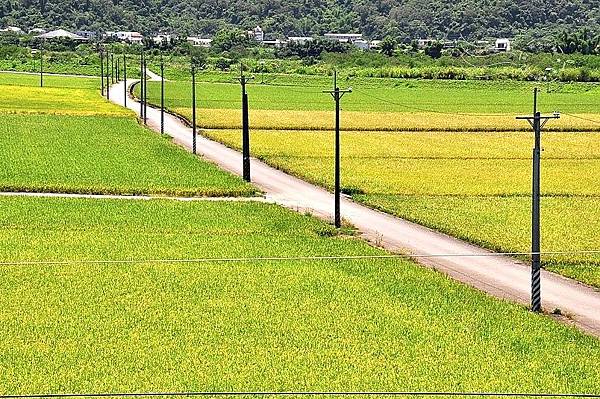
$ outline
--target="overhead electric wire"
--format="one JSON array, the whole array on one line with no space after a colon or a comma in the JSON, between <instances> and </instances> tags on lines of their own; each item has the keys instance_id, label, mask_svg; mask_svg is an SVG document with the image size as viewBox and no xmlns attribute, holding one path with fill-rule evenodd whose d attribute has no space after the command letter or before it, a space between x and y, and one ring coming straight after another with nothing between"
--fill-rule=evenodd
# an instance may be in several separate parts
<instances>
[{"instance_id":1,"label":"overhead electric wire","mask_svg":"<svg viewBox=\"0 0 600 399\"><path fill-rule=\"evenodd\" d=\"M600 125L600 121L588 118L575 115L563 112L561 112L562 115L566 115L570 117L598 124Z\"/></svg>"},{"instance_id":2,"label":"overhead electric wire","mask_svg":"<svg viewBox=\"0 0 600 399\"><path fill-rule=\"evenodd\" d=\"M354 91L362 94L382 102L403 107L409 109L425 112L435 113L439 114L448 115L467 116L482 117L501 117L505 114L497 114L475 113L466 113L443 111L433 109L429 109L418 107L396 102L381 98L368 93L362 90L354 90Z\"/></svg>"},{"instance_id":3,"label":"overhead electric wire","mask_svg":"<svg viewBox=\"0 0 600 399\"><path fill-rule=\"evenodd\" d=\"M191 391L187 392L151 392L111 393L35 394L11 395L0 395L0 399L40 399L63 398L86 398L129 397L184 397L207 396L398 396L410 397L417 396L442 397L502 397L525 398L600 398L600 394L576 393L548 393L494 392L441 392L425 391L421 392L417 391L378 391L346 391L234 391L230 392L220 391L210 392Z\"/></svg>"},{"instance_id":4,"label":"overhead electric wire","mask_svg":"<svg viewBox=\"0 0 600 399\"><path fill-rule=\"evenodd\" d=\"M492 252L461 254L452 253L444 254L398 254L376 255L343 255L321 256L280 256L260 257L216 258L162 259L133 259L111 260L40 260L8 261L0 262L0 266L50 265L87 264L126 264L149 263L198 263L221 262L256 262L287 261L314 261L337 260L362 260L395 259L434 258L461 257L486 257L509 256L521 256L542 255L544 256L600 254L600 250L582 250L578 251L558 251L536 252Z\"/></svg>"}]
</instances>

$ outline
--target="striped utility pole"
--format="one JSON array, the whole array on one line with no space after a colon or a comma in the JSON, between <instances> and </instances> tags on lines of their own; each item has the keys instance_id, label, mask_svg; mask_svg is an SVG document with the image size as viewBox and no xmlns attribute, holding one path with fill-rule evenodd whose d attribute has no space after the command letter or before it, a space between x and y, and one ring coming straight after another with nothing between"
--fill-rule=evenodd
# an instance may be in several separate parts
<instances>
[{"instance_id":1,"label":"striped utility pole","mask_svg":"<svg viewBox=\"0 0 600 399\"><path fill-rule=\"evenodd\" d=\"M557 112L550 116L542 116L537 110L537 104L538 88L534 88L534 93L533 116L519 116L517 119L528 121L532 127L534 132L533 164L532 179L532 243L531 250L532 254L531 263L531 310L534 312L541 312L542 308L541 303L541 266L540 243L541 239L540 216L540 200L541 194L540 190L541 150L541 131L548 120L560 118L560 114Z\"/></svg>"}]
</instances>

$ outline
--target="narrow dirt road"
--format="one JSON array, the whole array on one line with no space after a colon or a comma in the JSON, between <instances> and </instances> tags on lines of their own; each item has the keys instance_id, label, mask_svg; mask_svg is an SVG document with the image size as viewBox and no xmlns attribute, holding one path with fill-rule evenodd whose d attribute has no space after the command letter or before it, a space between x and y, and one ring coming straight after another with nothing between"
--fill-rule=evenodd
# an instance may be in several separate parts
<instances>
[{"instance_id":1,"label":"narrow dirt road","mask_svg":"<svg viewBox=\"0 0 600 399\"><path fill-rule=\"evenodd\" d=\"M421 257L415 258L419 263L440 271L455 279L494 296L523 304L530 304L530 267L507 256L496 255L489 251L424 227L368 208L345 198L342 202L342 216L359 229L364 237L383 246L390 251L412 254L446 256ZM307 212L332 221L334 199L332 193L273 168L254 158L251 161L252 180L255 185L264 191L268 200L292 209ZM559 310L570 319L563 319L600 338L600 291L569 279L544 271L542 275L542 294L543 306L546 311ZM242 158L241 153L199 135L196 143L198 154L237 175L242 175ZM188 149L192 147L192 130L174 116L165 113L165 132L179 144ZM148 107L148 126L160 132L160 110ZM111 101L123 105L124 87L123 81L113 86ZM139 112L139 104L130 99L127 104L134 112Z\"/></svg>"}]
</instances>

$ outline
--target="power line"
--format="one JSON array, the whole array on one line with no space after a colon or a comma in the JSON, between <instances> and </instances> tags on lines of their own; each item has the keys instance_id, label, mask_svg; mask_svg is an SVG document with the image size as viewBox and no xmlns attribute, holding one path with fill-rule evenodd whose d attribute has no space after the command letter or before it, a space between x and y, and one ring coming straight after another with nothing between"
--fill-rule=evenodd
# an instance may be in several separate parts
<instances>
[{"instance_id":1,"label":"power line","mask_svg":"<svg viewBox=\"0 0 600 399\"><path fill-rule=\"evenodd\" d=\"M588 118L575 115L563 112L561 113L564 115L566 115L570 117L586 121L594 123L600 125L600 121Z\"/></svg>"},{"instance_id":2,"label":"power line","mask_svg":"<svg viewBox=\"0 0 600 399\"><path fill-rule=\"evenodd\" d=\"M10 261L0 262L0 266L48 265L89 264L125 264L148 263L199 263L222 262L250 262L273 261L315 261L338 260L368 260L391 259L437 258L454 257L486 257L509 256L523 256L542 255L547 256L570 255L600 254L600 250L582 250L578 251L559 251L537 252L493 252L462 254L398 254L376 255L300 256L245 257L233 258L200 258L178 259L133 259L111 260L42 260Z\"/></svg>"},{"instance_id":3,"label":"power line","mask_svg":"<svg viewBox=\"0 0 600 399\"><path fill-rule=\"evenodd\" d=\"M362 90L358 91L358 92L369 97L385 103L400 106L409 109L425 112L435 113L439 114L448 115L469 116L480 117L501 117L505 115L501 114L496 114L474 113L464 113L443 111L412 106L400 103L395 102L385 99L369 94Z\"/></svg>"},{"instance_id":4,"label":"power line","mask_svg":"<svg viewBox=\"0 0 600 399\"><path fill-rule=\"evenodd\" d=\"M0 399L33 399L56 398L77 398L120 397L156 397L160 396L171 397L216 396L402 396L406 397L419 396L442 397L440 396L453 397L490 397L537 398L600 398L600 394L574 393L537 393L505 392L447 392L391 391L236 391L228 392L222 391L210 392L191 391L187 392L158 392L106 393L41 394L7 395L0 395Z\"/></svg>"}]
</instances>

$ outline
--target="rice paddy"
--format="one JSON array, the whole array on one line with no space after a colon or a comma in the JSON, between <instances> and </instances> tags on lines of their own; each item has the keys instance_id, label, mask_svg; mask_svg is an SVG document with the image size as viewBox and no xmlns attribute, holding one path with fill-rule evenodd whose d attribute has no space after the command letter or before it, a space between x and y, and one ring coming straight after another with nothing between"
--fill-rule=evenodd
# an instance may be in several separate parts
<instances>
[{"instance_id":1,"label":"rice paddy","mask_svg":"<svg viewBox=\"0 0 600 399\"><path fill-rule=\"evenodd\" d=\"M529 313L525 308L496 300L438 274L403 260L298 262L293 261L174 263L149 263L142 260L158 259L382 253L356 238L336 234L328 224L272 205L255 203L98 200L30 198L0 198L0 261L47 260L75 260L65 265L0 265L0 305L0 391L4 393L191 391L384 390L599 392L600 342L544 316ZM142 259L136 264L89 264L82 261L89 260Z\"/></svg>"},{"instance_id":2,"label":"rice paddy","mask_svg":"<svg viewBox=\"0 0 600 399\"><path fill-rule=\"evenodd\" d=\"M100 194L134 194L196 196L221 196L252 195L257 191L241 180L190 154L172 143L138 124L132 112L109 102L100 96L97 79L52 76L47 87L36 87L32 75L12 74L0 74L0 191L13 191Z\"/></svg>"},{"instance_id":3,"label":"rice paddy","mask_svg":"<svg viewBox=\"0 0 600 399\"><path fill-rule=\"evenodd\" d=\"M600 101L600 85L585 83L561 84L553 83L541 84L505 81L497 82L473 81L384 80L388 85L381 85L378 79L361 79L355 82L351 79L340 82L341 87L353 87L353 92L342 98L342 130L385 131L519 131L530 130L525 122L515 120L515 115L531 113L533 87L539 86L541 90L539 102L540 110L547 113L558 111L563 113L562 118L548 125L548 130L563 131L581 131L600 130L600 114L597 105ZM322 92L329 86L311 86L315 82L308 81L304 86L300 76L296 83L283 85L254 83L248 86L251 125L257 129L325 130L333 128L333 102L330 95ZM198 125L207 128L238 128L240 124L240 88L238 84L230 83L200 82L197 86ZM185 81L166 81L165 86L167 107L185 116L190 116L191 84ZM160 96L160 82L150 82L148 88L149 101L158 103Z\"/></svg>"}]
</instances>

